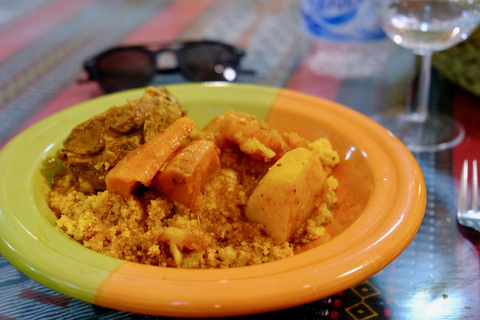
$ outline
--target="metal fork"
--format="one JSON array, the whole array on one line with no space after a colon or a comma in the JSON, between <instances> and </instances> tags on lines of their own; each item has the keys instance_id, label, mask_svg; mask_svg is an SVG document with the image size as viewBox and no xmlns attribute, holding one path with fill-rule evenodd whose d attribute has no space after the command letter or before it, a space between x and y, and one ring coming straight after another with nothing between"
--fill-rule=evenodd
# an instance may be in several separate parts
<instances>
[{"instance_id":1,"label":"metal fork","mask_svg":"<svg viewBox=\"0 0 480 320\"><path fill-rule=\"evenodd\" d=\"M457 208L457 217L459 224L468 227L472 228L480 232L480 212L478 209L478 186L477 165L477 161L473 159L472 166L472 176L471 207L469 210L467 207L468 181L468 160L465 160L463 164L460 181L460 185L458 201Z\"/></svg>"}]
</instances>

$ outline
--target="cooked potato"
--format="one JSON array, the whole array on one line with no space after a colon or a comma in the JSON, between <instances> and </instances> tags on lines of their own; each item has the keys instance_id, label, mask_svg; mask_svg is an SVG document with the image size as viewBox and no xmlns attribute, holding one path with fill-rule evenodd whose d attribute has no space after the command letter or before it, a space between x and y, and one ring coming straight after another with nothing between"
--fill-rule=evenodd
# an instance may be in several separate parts
<instances>
[{"instance_id":1,"label":"cooked potato","mask_svg":"<svg viewBox=\"0 0 480 320\"><path fill-rule=\"evenodd\" d=\"M304 148L297 148L284 154L270 169L256 187L247 203L245 214L248 220L264 225L266 232L279 244L288 241L297 228L306 220L321 201L324 193L326 181L326 175L318 158L310 151Z\"/></svg>"}]
</instances>

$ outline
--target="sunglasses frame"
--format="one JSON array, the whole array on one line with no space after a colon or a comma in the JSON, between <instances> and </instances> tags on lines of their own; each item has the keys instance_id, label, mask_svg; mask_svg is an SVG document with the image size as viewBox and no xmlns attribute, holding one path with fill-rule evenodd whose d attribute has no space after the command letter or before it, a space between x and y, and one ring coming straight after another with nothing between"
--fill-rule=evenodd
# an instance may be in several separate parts
<instances>
[{"instance_id":1,"label":"sunglasses frame","mask_svg":"<svg viewBox=\"0 0 480 320\"><path fill-rule=\"evenodd\" d=\"M150 60L153 73L148 82L151 82L155 74L164 74L180 72L184 77L197 82L205 80L198 77L188 69L188 65L185 59L185 55L188 50L200 46L213 46L221 47L232 52L235 58L231 65L237 72L241 59L245 56L245 52L241 49L229 44L218 41L210 40L202 40L198 41L184 41L172 42L165 44L152 44L142 45L120 46L113 47L102 52L84 62L83 67L89 77L84 81L96 81L105 92L114 92L120 90L110 90L103 85L98 70L98 65L106 56L123 51L137 51L148 56ZM167 68L159 69L157 65L157 56L167 52L171 53L176 57L177 66L172 68ZM151 48L160 48L155 50Z\"/></svg>"}]
</instances>

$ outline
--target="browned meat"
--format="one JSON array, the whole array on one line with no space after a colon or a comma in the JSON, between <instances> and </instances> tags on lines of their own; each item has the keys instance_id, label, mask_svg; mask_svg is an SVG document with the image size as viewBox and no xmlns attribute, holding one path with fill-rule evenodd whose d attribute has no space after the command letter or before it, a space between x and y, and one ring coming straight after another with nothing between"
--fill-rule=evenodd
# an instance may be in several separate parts
<instances>
[{"instance_id":1,"label":"browned meat","mask_svg":"<svg viewBox=\"0 0 480 320\"><path fill-rule=\"evenodd\" d=\"M123 106L113 106L103 113L95 116L75 127L65 140L63 149L59 151L58 156L64 162L64 167L78 178L78 187L80 191L90 194L98 190L105 190L105 176L116 163L128 153L163 130L177 119L185 115L186 111L164 87L148 87L144 95L141 99L129 101Z\"/></svg>"}]
</instances>

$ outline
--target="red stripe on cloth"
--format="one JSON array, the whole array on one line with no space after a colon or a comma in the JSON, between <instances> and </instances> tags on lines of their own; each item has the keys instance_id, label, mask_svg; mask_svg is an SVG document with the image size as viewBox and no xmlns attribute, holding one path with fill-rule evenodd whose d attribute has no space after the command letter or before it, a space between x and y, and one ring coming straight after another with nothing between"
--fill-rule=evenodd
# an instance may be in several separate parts
<instances>
[{"instance_id":1,"label":"red stripe on cloth","mask_svg":"<svg viewBox=\"0 0 480 320\"><path fill-rule=\"evenodd\" d=\"M156 16L145 24L145 25L134 32L123 42L126 43L145 43L169 41L174 39L191 25L195 19L203 13L212 4L217 0L194 1L186 0L180 0L172 3L165 8ZM50 115L63 109L102 95L103 93L98 87L95 82L84 84L74 84L62 92L51 101L44 109L39 112L24 126L22 130L29 126Z\"/></svg>"},{"instance_id":2,"label":"red stripe on cloth","mask_svg":"<svg viewBox=\"0 0 480 320\"><path fill-rule=\"evenodd\" d=\"M32 118L26 123L20 131L22 131L40 120L46 117L64 109L85 101L101 96L103 93L95 82L80 84L75 84L69 87L58 95L44 108L40 111Z\"/></svg>"},{"instance_id":3,"label":"red stripe on cloth","mask_svg":"<svg viewBox=\"0 0 480 320\"><path fill-rule=\"evenodd\" d=\"M176 38L201 14L217 0L205 0L201 1L181 0L177 0L168 6L157 16L140 29L136 31L125 40L124 43L141 43L164 42L172 41Z\"/></svg>"},{"instance_id":4,"label":"red stripe on cloth","mask_svg":"<svg viewBox=\"0 0 480 320\"><path fill-rule=\"evenodd\" d=\"M305 52L306 56L302 60L302 61L297 68L292 74L286 85L286 88L312 95L335 101L341 86L342 81L341 78L330 75L324 75L313 72L308 65L308 61L311 60L319 49L317 44L311 43Z\"/></svg>"},{"instance_id":5,"label":"red stripe on cloth","mask_svg":"<svg viewBox=\"0 0 480 320\"><path fill-rule=\"evenodd\" d=\"M55 26L64 21L93 2L100 1L98 0L84 0L80 1L76 0L61 0L33 14L11 27L4 30L0 35L0 61L11 55Z\"/></svg>"},{"instance_id":6,"label":"red stripe on cloth","mask_svg":"<svg viewBox=\"0 0 480 320\"><path fill-rule=\"evenodd\" d=\"M286 85L286 88L294 90L308 94L320 97L330 100L335 100L341 86L341 79L332 77L318 75L314 73L304 64L300 64L294 72Z\"/></svg>"},{"instance_id":7,"label":"red stripe on cloth","mask_svg":"<svg viewBox=\"0 0 480 320\"><path fill-rule=\"evenodd\" d=\"M455 93L453 111L454 109L454 116L466 129L466 133L464 141L453 149L453 175L455 179L456 185L458 188L458 180L460 176L463 162L465 159L469 160L470 167L472 160L480 161L480 98L475 96L472 94L461 89L457 89Z\"/></svg>"},{"instance_id":8,"label":"red stripe on cloth","mask_svg":"<svg viewBox=\"0 0 480 320\"><path fill-rule=\"evenodd\" d=\"M69 297L52 295L47 293L31 289L24 289L20 292L19 297L39 302L43 304L50 305L55 305L60 307L67 308L70 303L73 299Z\"/></svg>"}]
</instances>

